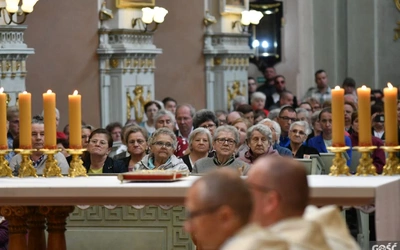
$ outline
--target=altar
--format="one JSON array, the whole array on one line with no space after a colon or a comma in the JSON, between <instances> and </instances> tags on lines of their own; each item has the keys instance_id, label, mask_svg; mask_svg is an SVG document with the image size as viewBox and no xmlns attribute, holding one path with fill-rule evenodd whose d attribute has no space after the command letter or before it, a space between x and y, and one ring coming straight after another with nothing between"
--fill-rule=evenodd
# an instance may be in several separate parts
<instances>
[{"instance_id":1,"label":"altar","mask_svg":"<svg viewBox=\"0 0 400 250\"><path fill-rule=\"evenodd\" d=\"M58 221L59 225L74 211L76 205L85 205L89 207L94 205L107 206L104 211L115 215L117 210L111 210L117 205L152 205L150 213L154 213L160 205L182 205L187 190L198 177L191 176L179 181L167 183L121 183L116 176L95 176L97 177L79 178L2 178L0 184L0 204L2 213L11 209L18 212L24 219L31 209L46 217L49 234L47 242L48 249L64 249L77 233L72 231L67 233L67 239L63 238L65 227L54 231L48 220ZM334 177L321 175L307 176L311 190L310 203L317 205L335 204L340 205L363 205L376 204L376 223L377 239L383 241L400 240L400 220L398 216L400 209L400 177L395 176L355 177ZM174 235L180 235L188 239L181 227L184 219L183 207L164 208L166 212L161 215L171 214L177 219L178 227L173 227L164 232L167 238L171 235L168 230L175 230ZM16 244L12 241L23 240L23 237L15 237L19 232L13 232L10 236L10 249L29 249L23 247L26 242ZM43 231L44 226L36 226L43 245L43 237L39 230ZM95 232L99 238L102 234L106 238L109 231ZM183 242L182 249L190 249L190 245ZM132 235L144 233L131 230ZM30 234L28 241L35 240ZM93 241L93 238L87 238L87 242ZM74 217L74 213L70 218L70 224ZM57 248L51 248L50 246L57 246ZM15 220L17 216L11 216ZM30 225L38 225L31 222ZM87 230L95 230L93 227ZM18 216L17 212L13 214Z\"/></svg>"}]
</instances>

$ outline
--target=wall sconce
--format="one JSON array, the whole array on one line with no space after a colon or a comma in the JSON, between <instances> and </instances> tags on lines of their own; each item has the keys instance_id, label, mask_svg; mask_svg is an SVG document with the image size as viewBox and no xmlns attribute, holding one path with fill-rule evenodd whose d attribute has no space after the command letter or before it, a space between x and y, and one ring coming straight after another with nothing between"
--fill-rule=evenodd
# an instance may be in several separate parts
<instances>
[{"instance_id":1,"label":"wall sconce","mask_svg":"<svg viewBox=\"0 0 400 250\"><path fill-rule=\"evenodd\" d=\"M239 31L244 33L245 32L247 31L247 27L251 24L255 25L259 24L260 21L263 16L263 14L259 11L253 10L249 10L251 11L242 11L241 14L242 16L240 21L238 21L232 22L232 29L234 29L238 24L238 27Z\"/></svg>"},{"instance_id":2,"label":"wall sconce","mask_svg":"<svg viewBox=\"0 0 400 250\"><path fill-rule=\"evenodd\" d=\"M155 24L155 25L153 29L148 32L154 32L157 29L159 24L164 22L165 17L168 12L165 8L159 7L154 7L154 9L152 9L148 7L145 8L142 8L142 16L143 17L139 18L132 19L132 27L133 29L136 25L140 26L139 25L143 28L143 32L147 32L147 28L149 24L151 24L154 20Z\"/></svg>"},{"instance_id":3,"label":"wall sconce","mask_svg":"<svg viewBox=\"0 0 400 250\"><path fill-rule=\"evenodd\" d=\"M25 22L27 15L31 13L33 10L34 5L35 5L38 0L5 0L6 6L7 7L0 7L0 16L3 15L4 22L8 25L12 23L17 24L21 24ZM21 21L18 22L18 20L13 20L14 13L18 15L16 16L23 16ZM9 19L7 22L6 18L6 14L7 15Z\"/></svg>"}]
</instances>

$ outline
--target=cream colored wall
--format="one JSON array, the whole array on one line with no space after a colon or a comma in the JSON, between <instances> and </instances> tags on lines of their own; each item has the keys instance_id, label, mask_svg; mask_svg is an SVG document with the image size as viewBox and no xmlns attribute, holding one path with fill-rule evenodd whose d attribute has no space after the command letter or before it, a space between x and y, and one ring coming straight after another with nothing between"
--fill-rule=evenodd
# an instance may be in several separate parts
<instances>
[{"instance_id":1,"label":"cream colored wall","mask_svg":"<svg viewBox=\"0 0 400 250\"><path fill-rule=\"evenodd\" d=\"M156 4L165 8L169 11L164 23L160 25L154 36L154 44L163 50L162 54L156 57L155 86L156 99L160 100L167 96L171 96L180 103L191 103L197 110L206 107L205 86L204 59L202 54L203 46L203 30L204 2L199 0L195 1L181 0L157 0Z\"/></svg>"},{"instance_id":2,"label":"cream colored wall","mask_svg":"<svg viewBox=\"0 0 400 250\"><path fill-rule=\"evenodd\" d=\"M68 102L67 95L72 93L76 88L82 95L82 115L85 122L98 126L100 121L99 77L96 51L98 44L98 37L97 32L98 22L97 1L61 0L54 0L50 1L38 1L32 14L28 16L26 23L29 27L25 33L25 40L28 46L35 49L35 54L27 58L27 72L26 89L32 93L33 105L33 114L41 113L42 109L42 93L51 88L57 95L57 105L61 114L61 123L58 130L62 130L63 126L68 123Z\"/></svg>"}]
</instances>

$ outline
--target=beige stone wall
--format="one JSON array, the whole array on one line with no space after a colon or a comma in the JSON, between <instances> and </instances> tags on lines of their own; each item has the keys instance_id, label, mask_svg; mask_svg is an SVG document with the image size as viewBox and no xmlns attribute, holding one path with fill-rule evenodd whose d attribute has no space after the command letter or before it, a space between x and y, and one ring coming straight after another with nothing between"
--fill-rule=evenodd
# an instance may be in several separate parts
<instances>
[{"instance_id":1,"label":"beige stone wall","mask_svg":"<svg viewBox=\"0 0 400 250\"><path fill-rule=\"evenodd\" d=\"M204 61L202 52L203 48L203 30L204 2L198 0L194 1L182 0L157 0L156 4L170 10L164 22L155 33L154 42L156 46L163 49L163 54L156 58L156 63L155 80L156 86L155 93L157 99L161 99L167 96L170 96L176 99L181 103L191 103L197 110L206 107L205 86Z\"/></svg>"},{"instance_id":2,"label":"beige stone wall","mask_svg":"<svg viewBox=\"0 0 400 250\"><path fill-rule=\"evenodd\" d=\"M57 95L57 106L61 112L60 131L68 121L68 97L76 88L82 95L82 115L85 122L98 126L100 122L99 76L96 50L98 46L98 39L97 30L98 24L97 1L84 1L72 0L68 1L58 0L40 1L36 4L34 11L27 19L28 28L25 34L25 40L28 46L35 49L35 54L27 58L27 67L28 71L26 85L27 90L32 93L33 105L33 114L40 113L42 109L42 93L51 88Z\"/></svg>"},{"instance_id":3,"label":"beige stone wall","mask_svg":"<svg viewBox=\"0 0 400 250\"><path fill-rule=\"evenodd\" d=\"M62 116L59 130L68 122L68 110L67 95L78 89L82 95L83 109L82 113L84 121L96 126L100 126L100 104L98 64L96 52L98 44L98 22L97 1L59 0L38 2L33 13L28 16L27 24L28 28L25 34L25 39L28 46L35 49L35 55L29 57L27 63L28 74L26 83L27 89L33 96L33 114L40 113L42 109L42 93L50 89L57 93L57 104ZM202 55L203 43L203 29L202 22L204 5L203 1L193 1L189 6L186 0L158 0L156 5L164 7L170 11L164 22L155 33L154 42L156 46L163 49L163 54L156 58L156 99L161 99L169 95L181 102L189 102L199 109L205 107L205 89L204 60ZM115 1L109 0L107 4L111 6ZM181 11L190 7L191 11Z\"/></svg>"}]
</instances>

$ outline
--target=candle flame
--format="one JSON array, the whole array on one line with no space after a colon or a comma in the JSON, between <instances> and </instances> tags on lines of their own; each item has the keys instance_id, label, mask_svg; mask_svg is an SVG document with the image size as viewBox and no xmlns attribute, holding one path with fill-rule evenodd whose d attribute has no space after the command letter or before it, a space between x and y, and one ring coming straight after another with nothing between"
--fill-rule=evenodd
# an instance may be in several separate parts
<instances>
[{"instance_id":1,"label":"candle flame","mask_svg":"<svg viewBox=\"0 0 400 250\"><path fill-rule=\"evenodd\" d=\"M23 91L22 94L27 94L27 91Z\"/></svg>"},{"instance_id":2,"label":"candle flame","mask_svg":"<svg viewBox=\"0 0 400 250\"><path fill-rule=\"evenodd\" d=\"M335 89L336 90L340 90L341 89L340 86L336 86Z\"/></svg>"},{"instance_id":3,"label":"candle flame","mask_svg":"<svg viewBox=\"0 0 400 250\"><path fill-rule=\"evenodd\" d=\"M2 86L0 89L0 93L3 93L4 92L4 88Z\"/></svg>"},{"instance_id":4,"label":"candle flame","mask_svg":"<svg viewBox=\"0 0 400 250\"><path fill-rule=\"evenodd\" d=\"M49 94L53 93L52 90L49 89L47 92L47 94Z\"/></svg>"},{"instance_id":5,"label":"candle flame","mask_svg":"<svg viewBox=\"0 0 400 250\"><path fill-rule=\"evenodd\" d=\"M365 89L367 88L365 85L361 85L363 86L360 88Z\"/></svg>"},{"instance_id":6,"label":"candle flame","mask_svg":"<svg viewBox=\"0 0 400 250\"><path fill-rule=\"evenodd\" d=\"M392 89L393 87L393 85L389 82L388 81L387 85L389 89Z\"/></svg>"},{"instance_id":7,"label":"candle flame","mask_svg":"<svg viewBox=\"0 0 400 250\"><path fill-rule=\"evenodd\" d=\"M73 95L78 95L78 91L76 89L73 93Z\"/></svg>"}]
</instances>

